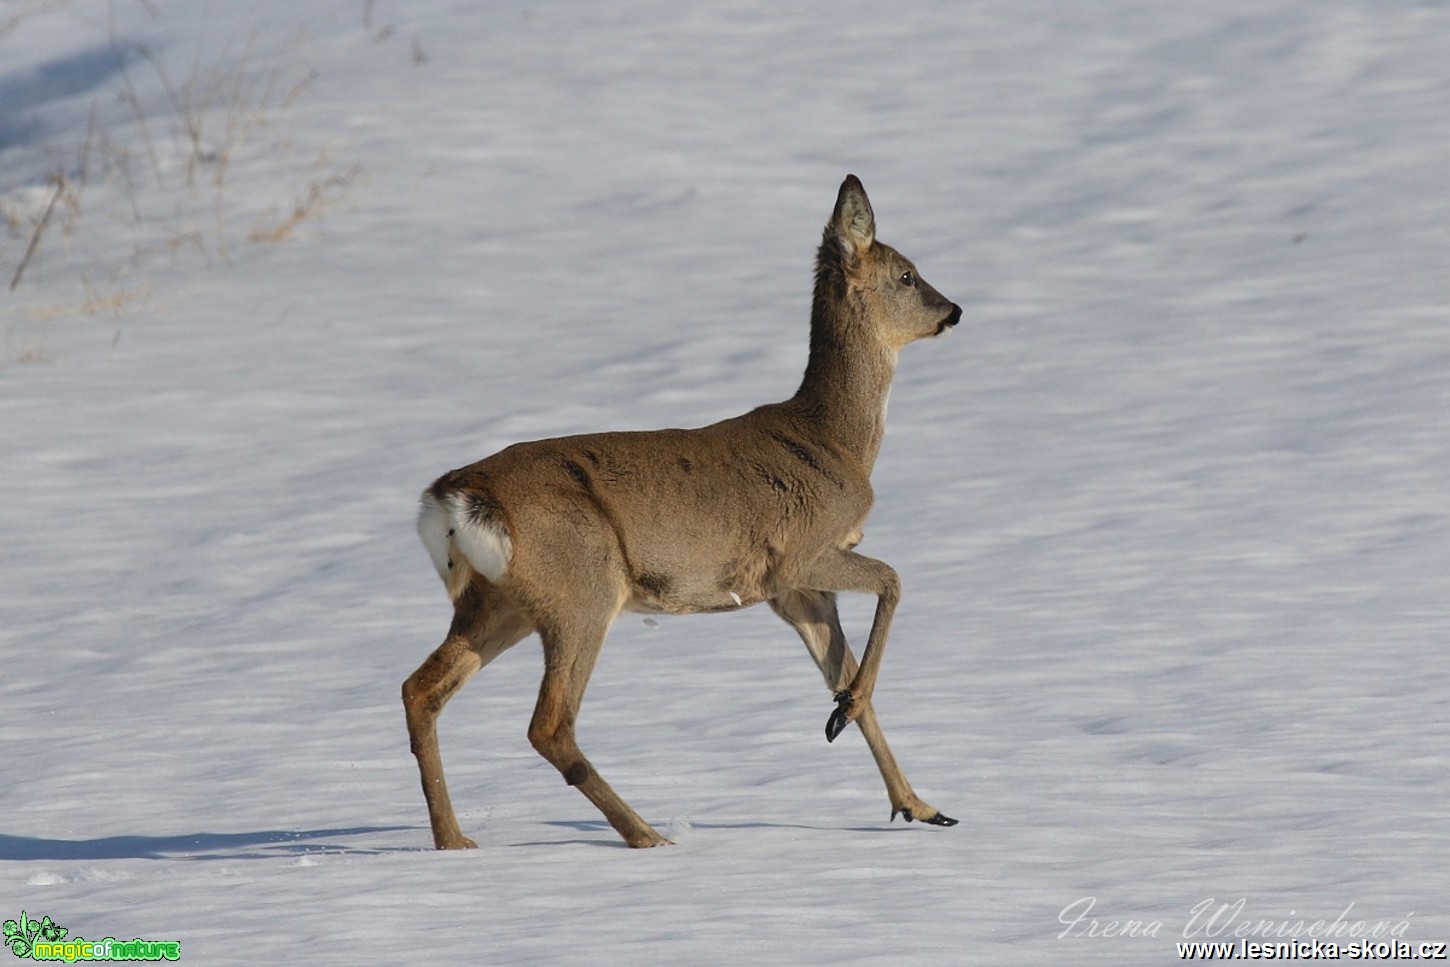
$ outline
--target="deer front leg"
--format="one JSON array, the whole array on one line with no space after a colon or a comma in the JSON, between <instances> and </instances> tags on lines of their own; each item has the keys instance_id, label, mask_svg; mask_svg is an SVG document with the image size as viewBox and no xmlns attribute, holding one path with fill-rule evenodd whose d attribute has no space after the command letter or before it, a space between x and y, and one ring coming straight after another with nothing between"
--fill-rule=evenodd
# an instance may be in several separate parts
<instances>
[{"instance_id":1,"label":"deer front leg","mask_svg":"<svg viewBox=\"0 0 1450 967\"><path fill-rule=\"evenodd\" d=\"M896 571L883 562L846 549L818 559L798 584L811 590L871 593L879 597L874 618L860 665L848 686L836 692L837 707L828 720L825 731L828 741L833 741L849 723L856 720L869 705L894 611L900 598L900 583Z\"/></svg>"},{"instance_id":2,"label":"deer front leg","mask_svg":"<svg viewBox=\"0 0 1450 967\"><path fill-rule=\"evenodd\" d=\"M798 632L833 693L842 689L857 672L858 666L841 628L833 593L800 590L787 593L769 601L771 608ZM954 826L958 822L917 797L893 756L878 722L872 704L862 708L856 721L885 783L892 808L891 818L901 815L907 820L942 826Z\"/></svg>"},{"instance_id":3,"label":"deer front leg","mask_svg":"<svg viewBox=\"0 0 1450 967\"><path fill-rule=\"evenodd\" d=\"M885 640L899 595L899 591L881 592L867 643L860 666L848 687L835 693L837 707L828 720L825 731L827 741L833 741L847 725L869 710L871 697L884 648ZM895 581L894 570L891 578Z\"/></svg>"}]
</instances>

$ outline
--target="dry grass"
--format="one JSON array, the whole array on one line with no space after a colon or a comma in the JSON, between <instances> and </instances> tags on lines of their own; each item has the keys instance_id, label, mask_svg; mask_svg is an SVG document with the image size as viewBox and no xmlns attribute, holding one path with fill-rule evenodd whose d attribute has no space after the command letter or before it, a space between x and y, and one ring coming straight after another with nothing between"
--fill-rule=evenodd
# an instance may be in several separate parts
<instances>
[{"instance_id":1,"label":"dry grass","mask_svg":"<svg viewBox=\"0 0 1450 967\"><path fill-rule=\"evenodd\" d=\"M297 228L306 222L321 216L360 177L361 169L356 164L343 171L310 181L301 192L294 196L290 209L283 216L272 214L259 219L248 234L248 241L276 243L292 238Z\"/></svg>"},{"instance_id":2,"label":"dry grass","mask_svg":"<svg viewBox=\"0 0 1450 967\"><path fill-rule=\"evenodd\" d=\"M107 292L100 290L87 279L81 279L86 298L80 302L25 306L18 310L33 320L42 322L79 315L121 317L129 310L137 309L152 298L154 291L150 283L128 289L122 288Z\"/></svg>"},{"instance_id":3,"label":"dry grass","mask_svg":"<svg viewBox=\"0 0 1450 967\"><path fill-rule=\"evenodd\" d=\"M52 361L44 340L40 338L34 338L11 352L10 357L11 361L20 364L35 364L48 363Z\"/></svg>"},{"instance_id":4,"label":"dry grass","mask_svg":"<svg viewBox=\"0 0 1450 967\"><path fill-rule=\"evenodd\" d=\"M309 162L302 148L271 132L277 115L294 107L309 91L319 74L302 60L303 34L278 47L267 47L254 35L237 48L204 58L199 46L189 63L110 33L111 46L127 51L114 82L97 99L83 140L72 159L57 166L47 185L19 188L0 200L0 231L8 227L24 249L9 275L9 291L31 289L43 275L48 286L76 284L51 249L91 253L97 246L81 247L92 224L113 241L77 270L84 300L11 308L34 319L126 314L151 297L151 285L134 282L155 259L202 258L209 264L229 258L229 245L239 242L276 243L299 237L303 226L324 216L362 176L360 166L338 164L324 151ZM288 193L288 201L256 216L244 230L231 183L235 177L278 177L279 168L300 187ZM24 20L67 4L72 0L0 1L0 50L10 43L25 43ZM158 114L146 104L159 91L168 108ZM162 15L150 0L133 0L154 18ZM106 112L106 98L116 99L120 111ZM87 275L110 278L98 289ZM257 198L257 184L247 184L246 197ZM29 358L44 353L27 346L21 354ZM128 226L122 238L114 238L117 223ZM264 152L268 163L259 170L254 164ZM82 221L83 197L91 210Z\"/></svg>"},{"instance_id":5,"label":"dry grass","mask_svg":"<svg viewBox=\"0 0 1450 967\"><path fill-rule=\"evenodd\" d=\"M205 191L209 192L213 229L210 240L219 255L227 258L229 207L227 199L229 169L236 157L258 132L267 128L272 113L290 108L306 93L317 77L317 72L286 61L266 72L254 69L259 41L252 35L238 58L224 58L224 66L205 69L193 61L190 74L184 82L175 84L164 60L145 44L130 47L146 62L169 100L173 109L174 139L181 141L185 161L182 187L190 194L202 191L203 171L209 171ZM168 187L161 153L146 121L129 72L124 72L122 100L128 101L158 186Z\"/></svg>"}]
</instances>

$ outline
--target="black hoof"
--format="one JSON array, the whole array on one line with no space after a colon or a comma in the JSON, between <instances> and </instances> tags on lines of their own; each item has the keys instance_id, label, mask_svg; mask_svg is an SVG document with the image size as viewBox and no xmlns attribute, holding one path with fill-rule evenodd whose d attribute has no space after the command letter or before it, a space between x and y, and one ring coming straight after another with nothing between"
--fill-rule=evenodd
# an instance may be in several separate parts
<instances>
[{"instance_id":1,"label":"black hoof","mask_svg":"<svg viewBox=\"0 0 1450 967\"><path fill-rule=\"evenodd\" d=\"M852 697L849 691L841 691L835 697L838 705L831 715L825 727L825 735L828 742L832 742L844 729L849 722L848 716L850 707L852 703Z\"/></svg>"},{"instance_id":2,"label":"black hoof","mask_svg":"<svg viewBox=\"0 0 1450 967\"><path fill-rule=\"evenodd\" d=\"M899 813L907 822L918 821L927 824L948 827L957 825L958 821L939 812L931 817L918 820L913 815L910 809L904 809L897 811L893 811L891 818L893 822Z\"/></svg>"}]
</instances>

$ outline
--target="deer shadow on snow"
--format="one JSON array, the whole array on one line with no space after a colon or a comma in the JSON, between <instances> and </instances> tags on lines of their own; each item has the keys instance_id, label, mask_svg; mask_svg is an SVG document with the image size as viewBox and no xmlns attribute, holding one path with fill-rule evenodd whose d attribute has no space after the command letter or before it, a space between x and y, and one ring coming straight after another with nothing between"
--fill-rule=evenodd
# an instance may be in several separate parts
<instances>
[{"instance_id":1,"label":"deer shadow on snow","mask_svg":"<svg viewBox=\"0 0 1450 967\"><path fill-rule=\"evenodd\" d=\"M201 832L168 836L125 835L82 840L68 840L0 834L0 861L24 861L47 860L90 861L117 859L161 859L226 860L271 858L299 854L371 854L412 851L410 847L380 846L340 841L346 838L413 829L406 826L388 826L285 831L278 830L230 833Z\"/></svg>"}]
</instances>

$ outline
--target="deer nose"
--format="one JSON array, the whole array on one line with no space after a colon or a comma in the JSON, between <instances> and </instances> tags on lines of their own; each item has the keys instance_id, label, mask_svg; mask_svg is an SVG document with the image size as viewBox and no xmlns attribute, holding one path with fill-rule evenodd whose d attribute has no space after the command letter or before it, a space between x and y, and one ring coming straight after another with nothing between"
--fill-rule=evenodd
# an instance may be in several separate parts
<instances>
[{"instance_id":1,"label":"deer nose","mask_svg":"<svg viewBox=\"0 0 1450 967\"><path fill-rule=\"evenodd\" d=\"M951 313L942 324L942 328L948 328L956 326L962 317L962 310L960 306L953 303Z\"/></svg>"}]
</instances>

